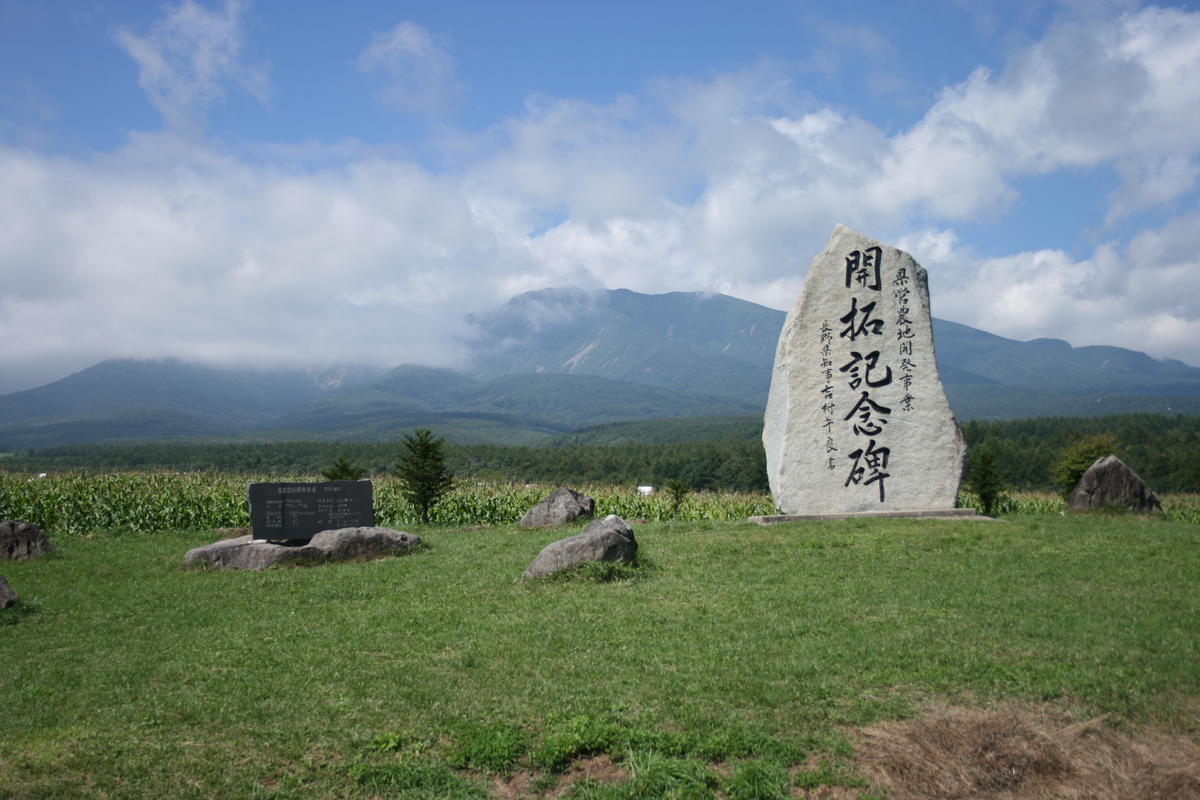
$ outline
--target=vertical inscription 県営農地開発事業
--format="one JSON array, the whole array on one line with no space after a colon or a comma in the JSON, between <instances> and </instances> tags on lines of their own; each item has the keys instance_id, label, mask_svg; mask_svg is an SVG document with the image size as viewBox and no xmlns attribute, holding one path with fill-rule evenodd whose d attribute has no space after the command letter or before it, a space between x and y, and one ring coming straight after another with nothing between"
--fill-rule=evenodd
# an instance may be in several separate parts
<instances>
[{"instance_id":1,"label":"vertical inscription \u770c\u55b6\u8fb2\u5730\u958b\u767a\u4e8b\u696d","mask_svg":"<svg viewBox=\"0 0 1200 800\"><path fill-rule=\"evenodd\" d=\"M763 434L772 492L780 509L788 514L951 509L956 501L965 445L948 406L936 369L925 271L907 254L838 226L821 254L811 264L802 293L789 314L778 345Z\"/></svg>"}]
</instances>

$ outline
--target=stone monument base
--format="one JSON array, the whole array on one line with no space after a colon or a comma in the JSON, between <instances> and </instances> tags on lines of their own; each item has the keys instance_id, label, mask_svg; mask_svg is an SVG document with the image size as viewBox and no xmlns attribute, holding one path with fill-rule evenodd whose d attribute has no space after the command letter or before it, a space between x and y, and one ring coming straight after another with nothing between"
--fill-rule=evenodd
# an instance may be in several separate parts
<instances>
[{"instance_id":1,"label":"stone monument base","mask_svg":"<svg viewBox=\"0 0 1200 800\"><path fill-rule=\"evenodd\" d=\"M976 509L946 509L875 511L844 513L831 513L788 515L769 515L749 517L747 521L761 525L798 521L831 520L867 518L920 518L971 519L990 522L993 518L980 515Z\"/></svg>"}]
</instances>

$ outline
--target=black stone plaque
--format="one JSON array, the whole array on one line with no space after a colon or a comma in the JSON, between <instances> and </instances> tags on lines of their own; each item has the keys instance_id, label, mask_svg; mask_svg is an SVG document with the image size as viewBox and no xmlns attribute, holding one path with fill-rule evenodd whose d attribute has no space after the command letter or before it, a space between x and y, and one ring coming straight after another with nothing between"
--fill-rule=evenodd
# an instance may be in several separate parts
<instances>
[{"instance_id":1,"label":"black stone plaque","mask_svg":"<svg viewBox=\"0 0 1200 800\"><path fill-rule=\"evenodd\" d=\"M320 531L351 527L369 527L374 525L373 500L373 486L371 481L333 481L314 483L251 483L248 492L253 538L261 540L307 540Z\"/></svg>"}]
</instances>

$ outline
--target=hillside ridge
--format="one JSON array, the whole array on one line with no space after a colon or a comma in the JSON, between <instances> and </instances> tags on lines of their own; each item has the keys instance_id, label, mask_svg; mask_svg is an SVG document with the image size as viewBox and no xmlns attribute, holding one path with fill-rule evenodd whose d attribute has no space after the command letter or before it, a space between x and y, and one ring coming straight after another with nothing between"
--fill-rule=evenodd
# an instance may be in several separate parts
<instances>
[{"instance_id":1,"label":"hillside ridge","mask_svg":"<svg viewBox=\"0 0 1200 800\"><path fill-rule=\"evenodd\" d=\"M403 363L383 370L348 364L308 368L251 369L195 364L176 359L104 361L44 386L0 396L0 451L117 439L230 436L243 438L379 440L415 427L434 427L454 441L502 444L548 443L581 428L639 420L760 415L768 392L776 342L786 314L777 310L722 294L678 292L651 295L631 291L555 288L522 293L490 312L467 317L475 335L466 343L472 357L460 370ZM960 420L1137 413L1200 414L1200 368L1118 347L1093 345L1077 347L1058 339L1013 340L959 323L935 318L933 326L939 368L952 408Z\"/></svg>"}]
</instances>

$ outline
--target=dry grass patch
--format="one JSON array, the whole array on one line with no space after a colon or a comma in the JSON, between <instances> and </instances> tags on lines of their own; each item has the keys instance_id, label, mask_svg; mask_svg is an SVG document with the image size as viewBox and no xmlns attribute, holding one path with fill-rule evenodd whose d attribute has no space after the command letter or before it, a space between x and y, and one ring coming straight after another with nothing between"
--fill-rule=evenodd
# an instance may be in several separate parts
<instances>
[{"instance_id":1,"label":"dry grass patch","mask_svg":"<svg viewBox=\"0 0 1200 800\"><path fill-rule=\"evenodd\" d=\"M555 798L563 796L576 783L587 780L603 783L616 783L628 780L630 772L614 762L608 754L573 759L560 775L545 775L532 770L518 770L509 775L491 775L489 783L489 797L493 800L538 800L549 797Z\"/></svg>"},{"instance_id":2,"label":"dry grass patch","mask_svg":"<svg viewBox=\"0 0 1200 800\"><path fill-rule=\"evenodd\" d=\"M919 719L875 725L857 731L856 760L875 786L885 787L893 800L949 800L966 797L987 800L1071 798L1097 800L1200 799L1200 739L1192 725L1192 735L1170 734L1147 726L1129 735L1116 731L1099 718L1076 723L1063 713L1044 708L1012 707L989 710L939 706Z\"/></svg>"}]
</instances>

